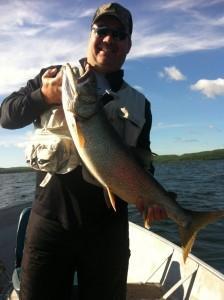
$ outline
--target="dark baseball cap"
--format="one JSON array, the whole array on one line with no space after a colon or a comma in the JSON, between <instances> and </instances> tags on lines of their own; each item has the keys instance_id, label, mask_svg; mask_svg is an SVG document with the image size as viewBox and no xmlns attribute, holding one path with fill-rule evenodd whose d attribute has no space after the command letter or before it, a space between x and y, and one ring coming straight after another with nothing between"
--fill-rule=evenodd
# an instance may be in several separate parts
<instances>
[{"instance_id":1,"label":"dark baseball cap","mask_svg":"<svg viewBox=\"0 0 224 300\"><path fill-rule=\"evenodd\" d=\"M111 16L112 16L118 19L124 27L125 31L131 35L132 33L133 26L132 17L130 11L121 5L117 3L107 3L109 4L104 4L99 7L96 11L93 17L92 21L92 25L101 17L106 15Z\"/></svg>"}]
</instances>

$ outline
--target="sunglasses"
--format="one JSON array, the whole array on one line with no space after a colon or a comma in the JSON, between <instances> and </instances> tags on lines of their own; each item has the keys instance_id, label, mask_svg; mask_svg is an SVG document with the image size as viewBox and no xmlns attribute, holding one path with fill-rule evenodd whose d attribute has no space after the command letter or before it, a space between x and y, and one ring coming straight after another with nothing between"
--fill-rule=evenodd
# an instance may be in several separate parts
<instances>
[{"instance_id":1,"label":"sunglasses","mask_svg":"<svg viewBox=\"0 0 224 300\"><path fill-rule=\"evenodd\" d=\"M104 37L109 35L113 37L116 40L120 41L125 40L128 35L127 33L121 30L111 29L105 26L101 27L92 27L92 31L99 37Z\"/></svg>"}]
</instances>

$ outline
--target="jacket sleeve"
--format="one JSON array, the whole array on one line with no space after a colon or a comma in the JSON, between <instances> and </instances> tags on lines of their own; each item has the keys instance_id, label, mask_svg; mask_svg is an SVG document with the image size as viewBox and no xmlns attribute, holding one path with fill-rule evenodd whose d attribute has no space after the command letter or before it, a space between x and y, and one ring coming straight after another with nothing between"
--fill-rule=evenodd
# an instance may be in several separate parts
<instances>
[{"instance_id":1,"label":"jacket sleeve","mask_svg":"<svg viewBox=\"0 0 224 300\"><path fill-rule=\"evenodd\" d=\"M50 107L44 100L41 91L42 82L41 78L43 74L48 68L40 70L40 72L35 78L28 81L25 87L20 88L18 91L14 92L3 100L0 111L0 124L3 128L10 129L16 129L24 127L34 122L34 123L38 120L40 115Z\"/></svg>"}]
</instances>

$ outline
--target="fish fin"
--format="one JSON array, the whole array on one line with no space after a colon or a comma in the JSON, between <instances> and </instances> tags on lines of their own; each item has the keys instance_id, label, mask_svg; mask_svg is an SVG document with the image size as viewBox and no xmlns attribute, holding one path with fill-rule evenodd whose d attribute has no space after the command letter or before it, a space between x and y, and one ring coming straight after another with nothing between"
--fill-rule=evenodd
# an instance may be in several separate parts
<instances>
[{"instance_id":1,"label":"fish fin","mask_svg":"<svg viewBox=\"0 0 224 300\"><path fill-rule=\"evenodd\" d=\"M179 233L180 235L183 252L183 258L184 262L185 262L188 256L188 255L192 248L196 237L198 232L204 227L209 224L214 222L223 217L224 217L224 211L222 210L223 211L205 212L198 212L186 211L191 214L192 218L191 222L187 227L183 227L179 226Z\"/></svg>"},{"instance_id":2,"label":"fish fin","mask_svg":"<svg viewBox=\"0 0 224 300\"><path fill-rule=\"evenodd\" d=\"M77 121L76 123L76 127L79 143L80 147L83 148L84 148L85 144L85 139L81 131L81 129Z\"/></svg>"},{"instance_id":3,"label":"fish fin","mask_svg":"<svg viewBox=\"0 0 224 300\"><path fill-rule=\"evenodd\" d=\"M145 208L143 212L144 226L145 228L149 230L151 226L152 222L150 220L148 212L148 208Z\"/></svg>"},{"instance_id":4,"label":"fish fin","mask_svg":"<svg viewBox=\"0 0 224 300\"><path fill-rule=\"evenodd\" d=\"M149 222L149 221L144 219L144 228L148 229L148 231L151 227L151 222Z\"/></svg>"},{"instance_id":5,"label":"fish fin","mask_svg":"<svg viewBox=\"0 0 224 300\"><path fill-rule=\"evenodd\" d=\"M104 195L106 202L109 208L110 207L112 206L115 212L116 210L116 205L115 200L116 202L116 197L110 190L106 185L106 188L104 190Z\"/></svg>"}]
</instances>

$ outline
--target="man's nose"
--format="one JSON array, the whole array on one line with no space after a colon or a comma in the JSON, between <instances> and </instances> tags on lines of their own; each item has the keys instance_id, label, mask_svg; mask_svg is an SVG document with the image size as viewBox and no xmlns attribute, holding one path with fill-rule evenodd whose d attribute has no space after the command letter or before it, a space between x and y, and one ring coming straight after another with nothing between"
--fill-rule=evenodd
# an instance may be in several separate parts
<instances>
[{"instance_id":1,"label":"man's nose","mask_svg":"<svg viewBox=\"0 0 224 300\"><path fill-rule=\"evenodd\" d=\"M114 38L113 38L111 34L108 34L104 36L103 41L103 42L107 42L108 43L112 42Z\"/></svg>"}]
</instances>

